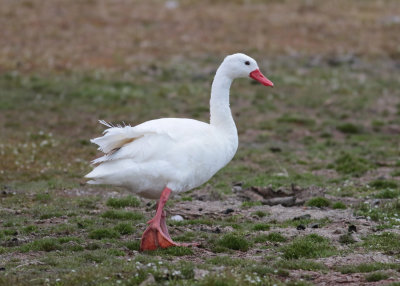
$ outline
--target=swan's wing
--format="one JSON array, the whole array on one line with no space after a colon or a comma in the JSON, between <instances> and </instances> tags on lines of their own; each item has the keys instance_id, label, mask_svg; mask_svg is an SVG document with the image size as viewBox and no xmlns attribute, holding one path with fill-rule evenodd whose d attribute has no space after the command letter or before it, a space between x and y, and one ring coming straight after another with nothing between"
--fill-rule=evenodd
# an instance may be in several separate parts
<instances>
[{"instance_id":1,"label":"swan's wing","mask_svg":"<svg viewBox=\"0 0 400 286\"><path fill-rule=\"evenodd\" d=\"M91 140L91 142L96 144L100 147L98 149L105 153L105 155L93 161L94 164L107 161L130 158L135 158L141 161L149 158L161 151L165 150L171 144L196 137L201 137L202 134L205 134L211 125L202 122L190 119L165 118L163 119L151 120L134 127L128 126L113 126L102 121L100 122L110 128L105 130L103 136Z\"/></svg>"}]
</instances>

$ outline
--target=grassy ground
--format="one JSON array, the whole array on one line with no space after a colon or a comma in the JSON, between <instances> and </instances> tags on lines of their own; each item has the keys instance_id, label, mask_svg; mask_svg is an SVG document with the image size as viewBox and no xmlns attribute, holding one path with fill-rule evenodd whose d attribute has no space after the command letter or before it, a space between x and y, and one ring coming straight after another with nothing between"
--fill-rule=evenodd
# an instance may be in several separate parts
<instances>
[{"instance_id":1,"label":"grassy ground","mask_svg":"<svg viewBox=\"0 0 400 286\"><path fill-rule=\"evenodd\" d=\"M398 19L399 7L396 1L326 1L254 1L210 2L182 1L178 7L159 1L140 3L121 1L111 4L99 0L82 3L65 1L56 6L48 1L2 1L0 22L7 21L0 46L0 185L0 285L140 285L162 284L169 285L360 285L396 284L400 277L400 103ZM169 215L180 214L186 219L182 222L169 221L171 236L179 241L200 241L200 248L175 248L147 253L138 252L140 236L154 212L154 202L134 197L126 190L111 187L87 186L83 177L91 168L89 162L97 156L96 148L88 141L103 131L97 120L135 124L158 117L188 117L208 121L209 89L213 74L224 54L242 50L258 60L261 69L275 84L275 89L267 89L246 79L236 81L232 86L231 105L239 131L240 147L233 161L209 182L197 190L174 197L168 204ZM251 188L268 186L276 190L295 190L299 204L291 207L261 205L258 201L243 201L241 193Z\"/></svg>"}]
</instances>

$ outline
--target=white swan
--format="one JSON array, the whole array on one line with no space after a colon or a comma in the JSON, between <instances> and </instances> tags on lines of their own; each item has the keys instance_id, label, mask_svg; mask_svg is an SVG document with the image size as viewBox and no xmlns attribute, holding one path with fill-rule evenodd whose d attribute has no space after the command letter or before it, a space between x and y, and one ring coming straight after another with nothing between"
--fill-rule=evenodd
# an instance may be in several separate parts
<instances>
[{"instance_id":1,"label":"white swan","mask_svg":"<svg viewBox=\"0 0 400 286\"><path fill-rule=\"evenodd\" d=\"M141 250L152 250L160 247L164 248L169 246L186 245L173 242L168 233L165 222L165 214L163 208L171 192L183 192L199 186L207 181L233 158L238 146L238 135L229 105L229 92L232 81L236 78L243 77L250 77L260 82L266 86L273 86L272 82L262 75L255 60L244 54L238 53L226 57L216 72L211 91L210 110L211 117L210 124L192 119L165 118L148 121L136 126L112 126L103 121L99 121L108 127L104 132L103 136L91 140L105 155L93 161L94 164L101 163L84 177L92 179L87 183L94 184L111 184L125 187L143 197L154 199L160 198L156 215L150 222L142 237Z\"/></svg>"}]
</instances>

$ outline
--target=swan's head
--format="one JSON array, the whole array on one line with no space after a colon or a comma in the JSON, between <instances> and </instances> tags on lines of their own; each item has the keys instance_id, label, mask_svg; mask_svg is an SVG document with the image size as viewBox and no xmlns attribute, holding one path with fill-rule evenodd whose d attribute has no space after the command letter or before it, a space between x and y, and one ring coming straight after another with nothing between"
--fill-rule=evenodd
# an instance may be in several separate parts
<instances>
[{"instance_id":1,"label":"swan's head","mask_svg":"<svg viewBox=\"0 0 400 286\"><path fill-rule=\"evenodd\" d=\"M256 61L252 58L244 54L240 53L236 53L226 57L221 65L221 67L226 75L232 79L243 77L250 77L258 81L266 86L273 86L274 84L263 75L260 71Z\"/></svg>"}]
</instances>

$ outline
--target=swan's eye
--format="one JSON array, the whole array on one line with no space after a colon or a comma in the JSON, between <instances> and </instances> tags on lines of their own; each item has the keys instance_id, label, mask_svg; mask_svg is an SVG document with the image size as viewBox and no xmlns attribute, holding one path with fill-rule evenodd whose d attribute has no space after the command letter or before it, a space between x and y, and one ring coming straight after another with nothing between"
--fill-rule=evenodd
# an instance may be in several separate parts
<instances>
[{"instance_id":1,"label":"swan's eye","mask_svg":"<svg viewBox=\"0 0 400 286\"><path fill-rule=\"evenodd\" d=\"M250 65L250 63L251 62L247 61L246 60L245 65Z\"/></svg>"}]
</instances>

